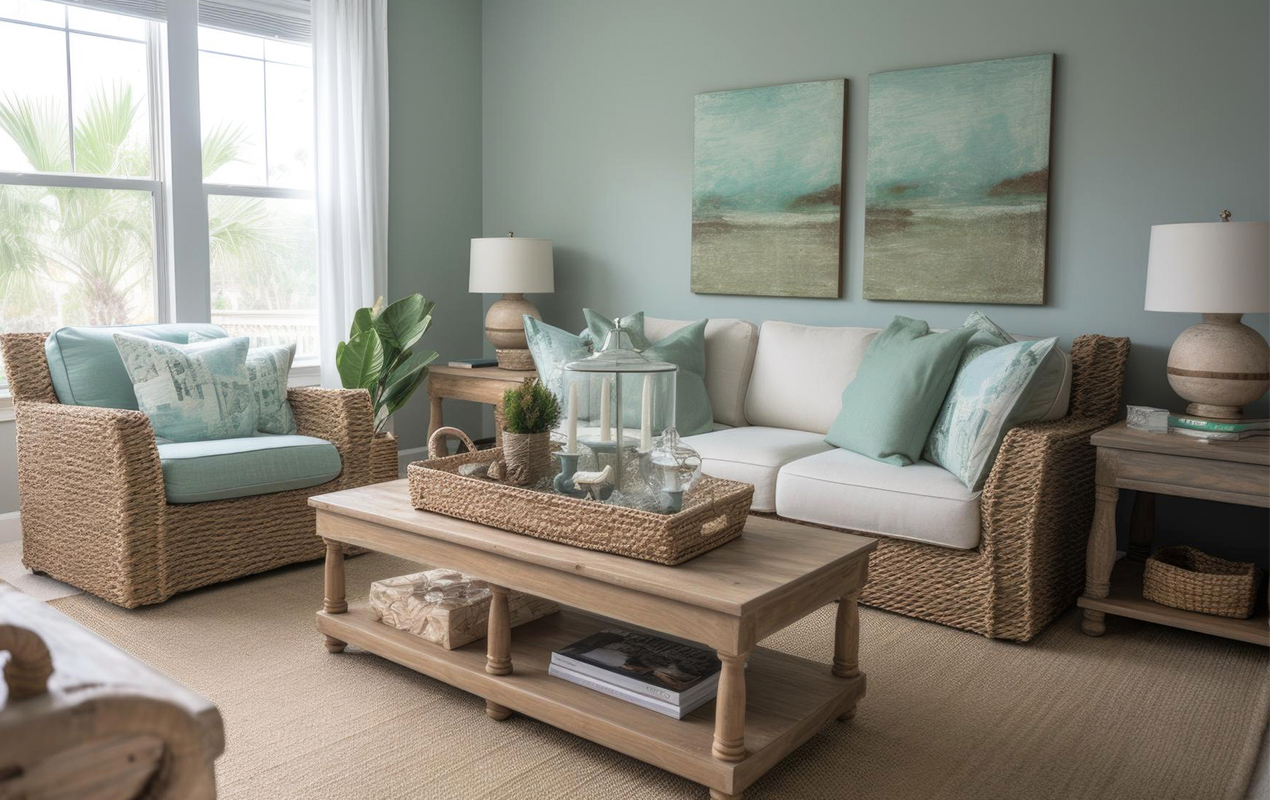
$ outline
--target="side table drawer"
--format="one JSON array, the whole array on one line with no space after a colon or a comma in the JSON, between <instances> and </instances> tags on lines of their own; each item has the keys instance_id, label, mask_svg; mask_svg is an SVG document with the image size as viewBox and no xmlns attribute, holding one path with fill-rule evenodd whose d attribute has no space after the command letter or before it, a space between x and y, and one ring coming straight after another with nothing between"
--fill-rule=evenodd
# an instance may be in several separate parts
<instances>
[{"instance_id":1,"label":"side table drawer","mask_svg":"<svg viewBox=\"0 0 1270 800\"><path fill-rule=\"evenodd\" d=\"M1137 451L1099 448L1098 459L1097 483L1121 488L1270 508L1270 498L1267 494L1267 487L1270 482L1270 469L1260 465ZM1211 444L1203 446L1218 447L1222 445Z\"/></svg>"}]
</instances>

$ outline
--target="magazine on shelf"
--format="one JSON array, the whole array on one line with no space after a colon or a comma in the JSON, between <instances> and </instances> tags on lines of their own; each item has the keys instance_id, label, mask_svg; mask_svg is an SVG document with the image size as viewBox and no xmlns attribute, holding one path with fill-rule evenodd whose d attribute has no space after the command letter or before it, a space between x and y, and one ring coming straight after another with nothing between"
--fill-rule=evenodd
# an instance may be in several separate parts
<instances>
[{"instance_id":1,"label":"magazine on shelf","mask_svg":"<svg viewBox=\"0 0 1270 800\"><path fill-rule=\"evenodd\" d=\"M453 360L447 364L451 367L468 369L485 368L497 366L497 359L491 358L479 358L477 359Z\"/></svg>"},{"instance_id":2,"label":"magazine on shelf","mask_svg":"<svg viewBox=\"0 0 1270 800\"><path fill-rule=\"evenodd\" d=\"M1253 437L1270 435L1270 430L1247 430L1230 432L1207 430L1197 430L1179 427L1171 427L1170 433L1178 434L1208 442L1223 441L1236 441Z\"/></svg>"},{"instance_id":3,"label":"magazine on shelf","mask_svg":"<svg viewBox=\"0 0 1270 800\"><path fill-rule=\"evenodd\" d=\"M658 699L675 706L686 706L707 700L715 695L721 663L713 651L656 636L619 629L605 629L552 653L552 664L603 682Z\"/></svg>"},{"instance_id":4,"label":"magazine on shelf","mask_svg":"<svg viewBox=\"0 0 1270 800\"><path fill-rule=\"evenodd\" d=\"M551 663L548 670L550 675L676 719L681 719L692 711L713 699L713 693L682 706L663 701L651 696L575 671L556 663Z\"/></svg>"}]
</instances>

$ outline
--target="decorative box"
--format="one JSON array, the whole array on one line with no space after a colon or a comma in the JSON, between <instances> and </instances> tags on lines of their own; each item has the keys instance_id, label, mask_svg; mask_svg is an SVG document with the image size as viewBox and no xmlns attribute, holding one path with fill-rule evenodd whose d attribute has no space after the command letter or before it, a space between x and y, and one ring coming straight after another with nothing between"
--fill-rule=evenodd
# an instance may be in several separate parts
<instances>
[{"instance_id":1,"label":"decorative box","mask_svg":"<svg viewBox=\"0 0 1270 800\"><path fill-rule=\"evenodd\" d=\"M381 622L411 633L448 649L454 649L486 636L491 593L487 583L458 572L442 569L435 569L374 582L370 589L369 604ZM511 590L508 597L511 627L558 612L560 607L553 602Z\"/></svg>"}]
</instances>

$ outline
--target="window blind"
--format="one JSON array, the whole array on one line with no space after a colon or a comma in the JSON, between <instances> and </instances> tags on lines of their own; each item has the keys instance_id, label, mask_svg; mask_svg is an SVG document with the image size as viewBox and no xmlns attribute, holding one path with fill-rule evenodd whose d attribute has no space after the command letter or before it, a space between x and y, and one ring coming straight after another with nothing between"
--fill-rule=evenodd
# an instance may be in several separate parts
<instances>
[{"instance_id":1,"label":"window blind","mask_svg":"<svg viewBox=\"0 0 1270 800\"><path fill-rule=\"evenodd\" d=\"M249 35L307 43L310 38L310 5L308 0L203 0L199 4L199 21L201 25ZM166 0L66 0L67 4L158 21L166 20Z\"/></svg>"}]
</instances>

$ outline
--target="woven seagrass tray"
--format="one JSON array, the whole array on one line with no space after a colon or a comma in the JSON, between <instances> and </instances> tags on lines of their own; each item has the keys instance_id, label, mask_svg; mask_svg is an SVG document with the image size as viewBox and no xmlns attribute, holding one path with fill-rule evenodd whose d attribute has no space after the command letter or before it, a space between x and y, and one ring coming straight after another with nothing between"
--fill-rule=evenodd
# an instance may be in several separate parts
<instances>
[{"instance_id":1,"label":"woven seagrass tray","mask_svg":"<svg viewBox=\"0 0 1270 800\"><path fill-rule=\"evenodd\" d=\"M703 476L685 500L681 512L664 514L571 497L458 474L464 464L490 463L501 457L501 450L496 448L413 462L407 469L412 504L416 509L442 514L541 539L671 565L680 564L739 537L749 512L754 489L752 485ZM453 429L441 428L434 434L455 433L471 448L470 439Z\"/></svg>"},{"instance_id":2,"label":"woven seagrass tray","mask_svg":"<svg viewBox=\"0 0 1270 800\"><path fill-rule=\"evenodd\" d=\"M1220 559L1186 545L1159 549L1147 559L1144 572L1143 597L1159 604L1190 611L1245 620L1253 614L1257 598L1258 571L1254 564Z\"/></svg>"}]
</instances>

